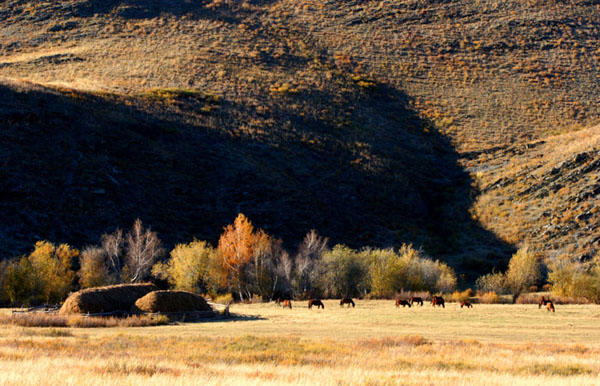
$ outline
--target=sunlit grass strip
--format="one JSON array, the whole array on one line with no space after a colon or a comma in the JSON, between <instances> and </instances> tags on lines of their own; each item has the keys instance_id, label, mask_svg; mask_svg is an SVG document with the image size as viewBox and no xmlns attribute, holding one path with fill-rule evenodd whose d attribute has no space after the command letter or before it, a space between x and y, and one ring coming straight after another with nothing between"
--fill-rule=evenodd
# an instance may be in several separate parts
<instances>
[{"instance_id":1,"label":"sunlit grass strip","mask_svg":"<svg viewBox=\"0 0 600 386\"><path fill-rule=\"evenodd\" d=\"M514 345L484 344L474 341L430 342L419 336L391 337L343 342L330 340L324 341L278 337L259 337L251 335L233 338L192 336L188 337L135 337L120 333L102 337L94 337L78 333L66 334L57 333L53 330L31 330L27 329L0 340L0 363L9 364L0 376L1 384L16 382L19 374L30 374L33 379L41 380L48 369L55 366L74 381L90 384L99 384L104 381L132 384L171 382L178 384L191 384L195 382L228 384L246 382L309 384L371 384L404 383L415 384L431 382L447 384L460 380L478 383L513 384L547 381L551 384L593 383L600 371L598 350L565 347L564 351L557 353L553 345ZM59 377L54 370L49 377Z\"/></svg>"},{"instance_id":2,"label":"sunlit grass strip","mask_svg":"<svg viewBox=\"0 0 600 386\"><path fill-rule=\"evenodd\" d=\"M142 327L163 325L168 323L168 318L163 315L141 316L134 315L125 318L109 317L97 317L81 315L65 315L42 313L24 313L22 314L0 315L0 324L9 324L24 327L77 327L81 328L104 327Z\"/></svg>"}]
</instances>

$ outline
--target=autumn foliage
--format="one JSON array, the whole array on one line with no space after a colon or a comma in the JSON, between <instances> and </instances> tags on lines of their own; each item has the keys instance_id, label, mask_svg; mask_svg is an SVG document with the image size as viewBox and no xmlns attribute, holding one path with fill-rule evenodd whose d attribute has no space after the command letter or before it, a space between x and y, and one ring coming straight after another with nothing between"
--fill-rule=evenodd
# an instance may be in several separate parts
<instances>
[{"instance_id":1,"label":"autumn foliage","mask_svg":"<svg viewBox=\"0 0 600 386\"><path fill-rule=\"evenodd\" d=\"M291 293L291 278L293 266L290 255L282 248L282 241L271 236L261 229L255 229L248 218L240 213L235 219L233 224L226 226L219 240L216 252L216 258L220 269L221 285L237 295L240 300L249 299L256 295L265 300L272 299L276 293ZM214 268L211 273L216 274Z\"/></svg>"}]
</instances>

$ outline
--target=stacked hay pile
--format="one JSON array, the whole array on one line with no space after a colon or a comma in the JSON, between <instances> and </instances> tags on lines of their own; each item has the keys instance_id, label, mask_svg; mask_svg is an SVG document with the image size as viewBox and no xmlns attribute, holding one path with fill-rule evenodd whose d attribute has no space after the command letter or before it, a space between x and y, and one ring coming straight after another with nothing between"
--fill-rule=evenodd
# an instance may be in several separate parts
<instances>
[{"instance_id":1,"label":"stacked hay pile","mask_svg":"<svg viewBox=\"0 0 600 386\"><path fill-rule=\"evenodd\" d=\"M143 283L139 284L124 284L85 289L77 292L68 297L62 306L59 312L61 314L98 313L122 311L128 312L138 299L153 291L158 289L154 284L148 283Z\"/></svg>"},{"instance_id":2,"label":"stacked hay pile","mask_svg":"<svg viewBox=\"0 0 600 386\"><path fill-rule=\"evenodd\" d=\"M212 308L202 296L190 292L182 291L154 291L137 300L131 311L137 313L147 312L154 313L158 312L165 313L207 312L213 312Z\"/></svg>"}]
</instances>

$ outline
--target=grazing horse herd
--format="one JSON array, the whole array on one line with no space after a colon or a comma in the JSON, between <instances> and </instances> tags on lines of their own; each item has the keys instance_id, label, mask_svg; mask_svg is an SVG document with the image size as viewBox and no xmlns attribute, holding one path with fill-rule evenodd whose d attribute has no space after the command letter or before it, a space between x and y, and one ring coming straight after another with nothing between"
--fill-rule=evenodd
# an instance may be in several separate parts
<instances>
[{"instance_id":1,"label":"grazing horse herd","mask_svg":"<svg viewBox=\"0 0 600 386\"><path fill-rule=\"evenodd\" d=\"M409 308L416 303L423 307L424 302L422 298L413 296L408 300L400 299L396 299L395 304L396 308L409 306ZM555 308L553 302L548 298L542 296L539 300L538 308L546 307L547 311L555 312ZM445 308L445 302L442 296L438 296L434 295L431 300L432 307L439 306ZM323 302L319 299L310 299L308 302L308 307L310 310L314 306L323 309L325 308ZM276 303L284 308L292 308L291 300L280 298L282 297L276 299ZM340 300L340 306L342 307L346 304L349 308L350 306L355 307L355 302L350 298L344 298ZM473 305L468 301L462 301L460 307L473 308Z\"/></svg>"}]
</instances>

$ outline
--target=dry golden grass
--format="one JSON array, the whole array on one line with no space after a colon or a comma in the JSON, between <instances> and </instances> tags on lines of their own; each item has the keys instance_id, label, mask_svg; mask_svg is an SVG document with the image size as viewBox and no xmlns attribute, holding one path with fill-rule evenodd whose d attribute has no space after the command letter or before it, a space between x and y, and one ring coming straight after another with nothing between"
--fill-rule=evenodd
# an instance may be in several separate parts
<instances>
[{"instance_id":1,"label":"dry golden grass","mask_svg":"<svg viewBox=\"0 0 600 386\"><path fill-rule=\"evenodd\" d=\"M163 325L168 323L168 319L165 315L142 316L130 316L125 318L111 317L89 317L74 314L70 315L38 313L25 313L21 314L5 315L0 314L0 324L12 325L24 327L69 327L86 328L109 327L141 327Z\"/></svg>"},{"instance_id":2,"label":"dry golden grass","mask_svg":"<svg viewBox=\"0 0 600 386\"><path fill-rule=\"evenodd\" d=\"M292 311L272 304L235 305L233 311L247 316L227 322L215 322L146 328L84 329L27 329L11 326L0 326L0 384L131 384L135 385L192 384L518 384L597 384L600 371L600 336L594 334L600 315L599 306L560 306L553 315L532 305L476 305L472 310L460 309L458 304L448 304L446 309L433 309L430 305L397 310L392 301L358 301L355 309L340 308L336 301L325 301L325 310L308 310L304 302L295 302Z\"/></svg>"}]
</instances>

